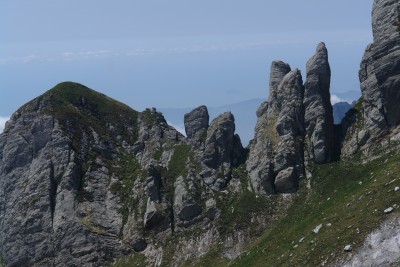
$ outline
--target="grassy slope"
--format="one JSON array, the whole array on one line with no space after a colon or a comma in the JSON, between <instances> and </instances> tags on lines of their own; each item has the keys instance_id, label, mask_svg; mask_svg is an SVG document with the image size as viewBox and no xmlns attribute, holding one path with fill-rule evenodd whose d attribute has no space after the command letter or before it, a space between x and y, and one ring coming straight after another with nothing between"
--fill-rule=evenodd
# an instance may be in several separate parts
<instances>
[{"instance_id":1,"label":"grassy slope","mask_svg":"<svg viewBox=\"0 0 400 267\"><path fill-rule=\"evenodd\" d=\"M395 186L400 186L399 174L400 170L400 154L382 157L363 166L356 160L315 166L314 175L312 179L312 190L308 191L302 187L287 215L257 241L249 247L248 253L244 253L241 259L229 265L238 266L318 266L325 262L329 263L342 256L344 246L350 244L355 248L360 246L367 235L389 216L383 213L384 209L395 204L400 204L400 192L394 192ZM320 224L324 225L316 235L312 230ZM304 238L303 242L298 241Z\"/></svg>"},{"instance_id":2,"label":"grassy slope","mask_svg":"<svg viewBox=\"0 0 400 267\"><path fill-rule=\"evenodd\" d=\"M383 212L386 208L400 204L400 191L395 193L394 188L400 185L400 164L400 154L391 154L363 165L358 159L314 166L314 175L311 182L312 190L307 189L302 185L286 215L271 225L265 233L254 231L253 243L248 245L247 251L236 261L229 261L221 256L221 248L215 247L201 259L184 263L181 266L320 266L324 263L331 263L344 256L344 246L351 244L354 250L361 246L366 236L379 226L389 216ZM221 233L234 231L251 224L250 215L255 212L279 212L279 208L271 209L276 203L276 195L268 198L257 197L248 191L241 194L229 196L225 203L220 219L216 223L225 228ZM123 266L133 266L139 262L143 263L144 259L138 255L132 255L118 261ZM312 231L322 223L322 227L317 234ZM170 262L166 261L162 266L169 266ZM234 207L234 215L229 211Z\"/></svg>"}]
</instances>

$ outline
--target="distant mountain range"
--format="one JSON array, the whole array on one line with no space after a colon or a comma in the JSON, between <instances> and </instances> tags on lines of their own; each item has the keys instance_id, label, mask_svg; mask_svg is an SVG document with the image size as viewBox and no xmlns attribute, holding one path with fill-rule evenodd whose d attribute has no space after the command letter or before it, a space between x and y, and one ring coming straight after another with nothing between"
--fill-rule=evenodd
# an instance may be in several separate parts
<instances>
[{"instance_id":1,"label":"distant mountain range","mask_svg":"<svg viewBox=\"0 0 400 267\"><path fill-rule=\"evenodd\" d=\"M264 100L260 98L256 98L249 100L240 102L222 106L216 107L208 107L208 111L210 116L210 121L222 113L227 111L231 111L235 117L236 131L239 135L244 146L246 146L250 140L254 137L254 128L256 124L257 119L256 114L257 109ZM192 108L157 108L158 111L162 112L169 124L175 127L179 132L185 133L183 119L185 114L191 111L194 107Z\"/></svg>"},{"instance_id":2,"label":"distant mountain range","mask_svg":"<svg viewBox=\"0 0 400 267\"><path fill-rule=\"evenodd\" d=\"M211 120L226 111L231 111L235 117L236 131L239 135L244 146L246 146L254 136L254 129L257 120L256 113L257 109L265 99L257 98L252 99L235 103L216 107L208 107L209 114ZM351 103L359 98L362 94L358 91L346 91L348 92L332 93L333 98L339 102L333 105L334 120L335 124L339 124L344 115L351 107ZM186 108L157 108L158 111L162 112L169 124L173 126L182 133L185 134L183 119L185 114L191 111L194 107L190 107Z\"/></svg>"},{"instance_id":3,"label":"distant mountain range","mask_svg":"<svg viewBox=\"0 0 400 267\"><path fill-rule=\"evenodd\" d=\"M339 93L333 92L331 93L332 103L334 104L338 102L346 102L351 103L356 100L358 100L361 96L361 91L359 90L350 90L352 91L340 92Z\"/></svg>"},{"instance_id":4,"label":"distant mountain range","mask_svg":"<svg viewBox=\"0 0 400 267\"><path fill-rule=\"evenodd\" d=\"M211 121L213 119L223 112L230 111L234 114L236 122L236 132L240 135L243 145L247 145L249 141L253 138L255 125L257 120L256 115L256 110L265 99L257 98L252 99L235 103L216 107L208 107ZM332 93L333 100L334 118L335 124L339 123L348 109L350 109L350 103L358 99L361 95L360 91L353 90L339 93ZM186 108L156 108L161 112L162 112L169 123L182 133L185 134L183 119L184 115L196 107L188 107ZM3 131L4 125L8 118L0 118L0 133Z\"/></svg>"},{"instance_id":5,"label":"distant mountain range","mask_svg":"<svg viewBox=\"0 0 400 267\"><path fill-rule=\"evenodd\" d=\"M333 105L333 112L334 124L340 124L347 111L355 104L355 102L354 100L352 104L351 104L347 102L340 102Z\"/></svg>"}]
</instances>

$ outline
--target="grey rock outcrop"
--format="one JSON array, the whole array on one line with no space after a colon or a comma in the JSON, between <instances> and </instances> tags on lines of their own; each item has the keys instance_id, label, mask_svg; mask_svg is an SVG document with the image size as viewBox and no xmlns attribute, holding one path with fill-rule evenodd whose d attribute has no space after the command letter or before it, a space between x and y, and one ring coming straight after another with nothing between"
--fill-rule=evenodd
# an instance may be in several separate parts
<instances>
[{"instance_id":1,"label":"grey rock outcrop","mask_svg":"<svg viewBox=\"0 0 400 267\"><path fill-rule=\"evenodd\" d=\"M248 172L250 177L250 181L253 189L256 193L261 194L265 193L272 194L275 192L274 181L275 183L274 164L273 160L276 146L278 141L275 126L282 104L281 99L282 97L278 90L278 88L284 77L287 74L291 71L289 64L279 61L273 61L270 68L269 97L269 102L265 102L261 104L256 113L257 117L257 123L255 129L255 134L254 138L249 145L249 155L246 163Z\"/></svg>"},{"instance_id":2,"label":"grey rock outcrop","mask_svg":"<svg viewBox=\"0 0 400 267\"><path fill-rule=\"evenodd\" d=\"M268 110L269 116L275 116L279 113L282 108L283 103L282 102L283 95L279 91L279 86L286 74L288 74L291 70L290 65L284 62L280 61L273 61L270 68L269 95L268 102L270 103Z\"/></svg>"},{"instance_id":3,"label":"grey rock outcrop","mask_svg":"<svg viewBox=\"0 0 400 267\"><path fill-rule=\"evenodd\" d=\"M203 171L201 174L206 184L215 190L222 190L227 184L231 177L232 167L236 166L243 162L244 158L244 150L241 143L240 138L235 132L235 123L233 114L229 112L225 112L213 120L208 129L204 149L201 158L201 162L204 166Z\"/></svg>"},{"instance_id":4,"label":"grey rock outcrop","mask_svg":"<svg viewBox=\"0 0 400 267\"><path fill-rule=\"evenodd\" d=\"M275 191L283 193L295 192L298 188L299 180L304 177L304 154L303 150L304 142L304 110L303 106L304 88L301 74L299 70L295 69L287 74L283 79L278 89L283 96L282 109L276 123L276 130L279 139L274 160L274 172L276 176L275 181Z\"/></svg>"},{"instance_id":5,"label":"grey rock outcrop","mask_svg":"<svg viewBox=\"0 0 400 267\"><path fill-rule=\"evenodd\" d=\"M289 65L280 61L272 62L270 76L270 95L269 101L262 104L257 111L258 120L255 130L255 138L250 142L249 151L249 156L247 160L247 170L249 174L252 187L255 192L271 194L275 192L287 193L296 191L298 187L298 182L304 175L304 158L303 154L304 136L304 110L303 106L304 90L303 83L300 71L296 69L291 72Z\"/></svg>"},{"instance_id":6,"label":"grey rock outcrop","mask_svg":"<svg viewBox=\"0 0 400 267\"><path fill-rule=\"evenodd\" d=\"M185 121L188 139L166 123L165 118L154 107L138 113L123 104L76 83L67 82L60 84L22 107L12 116L0 138L0 259L7 266L75 266L79 264L87 266L103 266L124 255L137 251L159 262L163 251L156 243L167 241L171 235L200 228L206 232L216 226L209 223L218 219L221 209L214 195L215 191L228 190L227 185L232 178L232 169L244 162L246 156L239 137L235 132L234 116L228 112L218 116L209 127L207 107L202 106L187 115ZM202 244L205 250L210 249L215 239L210 239L209 243ZM173 258L181 259L186 256L177 253Z\"/></svg>"},{"instance_id":7,"label":"grey rock outcrop","mask_svg":"<svg viewBox=\"0 0 400 267\"><path fill-rule=\"evenodd\" d=\"M192 220L198 216L202 214L202 208L194 199L192 195L188 192L187 185L184 180L185 179L181 176L176 180L175 184L174 203L174 207L175 217L179 219L180 221L184 222L188 222Z\"/></svg>"},{"instance_id":8,"label":"grey rock outcrop","mask_svg":"<svg viewBox=\"0 0 400 267\"><path fill-rule=\"evenodd\" d=\"M332 158L332 153L334 137L333 122L333 115L332 106L330 102L330 82L331 72L328 60L328 53L324 43L320 43L317 48L315 55L311 57L307 64L307 78L305 84L304 102L305 116L304 120L306 129L306 161L309 161L317 163L323 163L330 162Z\"/></svg>"},{"instance_id":9,"label":"grey rock outcrop","mask_svg":"<svg viewBox=\"0 0 400 267\"><path fill-rule=\"evenodd\" d=\"M247 170L249 174L252 188L257 194L261 194L265 193L270 194L274 194L274 185L273 162L273 153L272 144L268 136L272 133L273 126L267 116L268 102L263 102L257 110L257 123L255 129L255 134L254 138L249 145L249 156L246 163ZM269 131L266 129L272 129Z\"/></svg>"},{"instance_id":10,"label":"grey rock outcrop","mask_svg":"<svg viewBox=\"0 0 400 267\"><path fill-rule=\"evenodd\" d=\"M103 157L99 157L89 169L84 167L80 159L85 153L84 145L81 150L74 150L74 141L68 133L69 129L53 116L49 115L37 116L45 110L52 97L47 95L24 106L13 115L4 133L1 137L3 146L1 159L0 180L1 193L0 200L5 205L0 208L1 248L4 261L7 266L27 266L39 261L42 266L61 265L68 262L72 265L81 262L105 261L111 257L121 255L122 249L114 237L118 234L122 219L115 208L119 200L107 189L112 178L107 168L99 166ZM85 142L89 142L100 151L106 147L102 141L88 136ZM115 151L110 144L105 155L112 155ZM96 176L96 183L92 180ZM113 247L120 247L119 251Z\"/></svg>"},{"instance_id":11,"label":"grey rock outcrop","mask_svg":"<svg viewBox=\"0 0 400 267\"><path fill-rule=\"evenodd\" d=\"M346 128L342 154L346 156L350 155L359 149L364 147L368 147L375 144L376 140L384 136L400 124L400 107L398 104L400 100L400 26L400 15L399 2L395 0L375 0L373 4L372 19L373 43L367 47L361 63L359 75L361 84L362 98L361 103L356 110L360 114L358 119L351 125ZM364 131L368 138L364 138L362 143L356 141L360 131ZM352 145L357 148L349 151L348 147Z\"/></svg>"},{"instance_id":12,"label":"grey rock outcrop","mask_svg":"<svg viewBox=\"0 0 400 267\"><path fill-rule=\"evenodd\" d=\"M208 110L206 106L201 106L197 108L186 114L185 113L184 120L185 130L187 137L187 138L191 139L193 138L200 139L204 134L208 128L209 124L209 117Z\"/></svg>"},{"instance_id":13,"label":"grey rock outcrop","mask_svg":"<svg viewBox=\"0 0 400 267\"><path fill-rule=\"evenodd\" d=\"M140 251L146 248L147 240L141 235L142 231L171 232L174 223L172 213L173 202L165 192L173 179L173 175L163 171L173 156L176 145L185 146L184 137L167 124L161 114L152 109L139 113L118 102L76 83L62 83L43 95L26 104L14 113L0 137L0 214L0 255L6 266L74 266L81 264L88 266L100 266L131 251Z\"/></svg>"}]
</instances>

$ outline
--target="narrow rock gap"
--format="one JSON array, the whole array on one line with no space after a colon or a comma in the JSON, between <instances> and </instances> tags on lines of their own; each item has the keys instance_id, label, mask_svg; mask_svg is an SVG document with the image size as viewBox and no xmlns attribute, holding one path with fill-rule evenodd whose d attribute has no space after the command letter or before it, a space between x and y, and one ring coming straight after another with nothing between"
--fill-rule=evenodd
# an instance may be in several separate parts
<instances>
[{"instance_id":1,"label":"narrow rock gap","mask_svg":"<svg viewBox=\"0 0 400 267\"><path fill-rule=\"evenodd\" d=\"M52 224L53 224L55 208L56 204L56 200L57 192L58 185L54 176L54 165L52 161L50 163L50 187L49 198L50 202L51 216Z\"/></svg>"},{"instance_id":2,"label":"narrow rock gap","mask_svg":"<svg viewBox=\"0 0 400 267\"><path fill-rule=\"evenodd\" d=\"M169 211L169 215L171 224L171 231L173 235L175 232L175 220L173 206L173 200L170 204L168 211Z\"/></svg>"}]
</instances>

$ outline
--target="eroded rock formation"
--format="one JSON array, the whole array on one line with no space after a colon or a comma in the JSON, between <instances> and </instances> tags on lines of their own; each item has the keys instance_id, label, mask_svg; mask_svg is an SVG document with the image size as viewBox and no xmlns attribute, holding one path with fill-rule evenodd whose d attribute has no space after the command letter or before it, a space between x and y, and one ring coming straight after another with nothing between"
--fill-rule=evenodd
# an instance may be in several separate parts
<instances>
[{"instance_id":1,"label":"eroded rock formation","mask_svg":"<svg viewBox=\"0 0 400 267\"><path fill-rule=\"evenodd\" d=\"M274 61L271 66L270 79L270 96L269 101L262 104L257 112L258 119L255 131L255 138L251 142L249 148L249 156L247 162L247 168L253 189L258 193L264 193L271 194L275 192L294 192L297 190L299 179L304 176L304 159L303 155L304 131L304 110L303 106L304 88L301 73L296 69L290 72L290 66L284 62Z\"/></svg>"},{"instance_id":2,"label":"eroded rock formation","mask_svg":"<svg viewBox=\"0 0 400 267\"><path fill-rule=\"evenodd\" d=\"M305 84L304 107L305 111L306 143L307 160L317 163L323 163L330 162L332 158L333 143L334 139L333 120L333 115L332 106L330 100L330 82L331 72L328 60L328 53L324 43L320 43L317 48L315 55L307 62L307 78Z\"/></svg>"},{"instance_id":3,"label":"eroded rock formation","mask_svg":"<svg viewBox=\"0 0 400 267\"><path fill-rule=\"evenodd\" d=\"M372 18L373 43L367 47L361 63L359 75L361 84L362 98L353 110L345 119L346 123L344 130L345 139L342 148L342 155L347 156L351 155L361 148L373 146L376 141L394 130L400 123L400 84L400 10L398 1L394 0L375 0L373 5Z\"/></svg>"}]
</instances>

